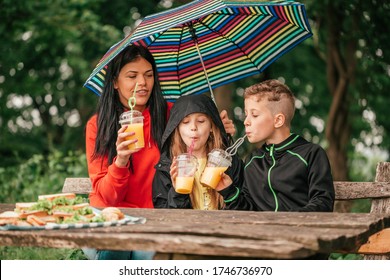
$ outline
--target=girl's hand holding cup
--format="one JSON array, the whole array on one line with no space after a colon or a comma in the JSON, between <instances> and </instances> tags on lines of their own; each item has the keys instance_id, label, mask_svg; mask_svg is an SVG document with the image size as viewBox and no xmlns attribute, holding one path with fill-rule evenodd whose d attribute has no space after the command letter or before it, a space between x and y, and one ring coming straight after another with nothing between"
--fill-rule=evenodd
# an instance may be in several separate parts
<instances>
[{"instance_id":1,"label":"girl's hand holding cup","mask_svg":"<svg viewBox=\"0 0 390 280\"><path fill-rule=\"evenodd\" d=\"M170 167L170 175L173 187L176 189L176 183L175 185L177 174L178 176L177 168L177 164L176 157L174 157L172 161L172 163Z\"/></svg>"}]
</instances>

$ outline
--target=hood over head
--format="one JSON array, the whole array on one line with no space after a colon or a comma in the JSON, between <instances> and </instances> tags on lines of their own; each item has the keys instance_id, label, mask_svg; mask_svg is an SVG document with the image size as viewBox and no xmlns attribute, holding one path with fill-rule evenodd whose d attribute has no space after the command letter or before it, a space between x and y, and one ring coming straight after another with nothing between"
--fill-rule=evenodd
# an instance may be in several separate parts
<instances>
[{"instance_id":1,"label":"hood over head","mask_svg":"<svg viewBox=\"0 0 390 280\"><path fill-rule=\"evenodd\" d=\"M199 95L182 96L178 99L173 106L170 113L170 117L168 121L167 125L162 138L162 147L165 151L169 146L168 140L176 128L187 115L194 113L203 113L209 116L212 120L215 125L220 129L224 144L227 145L228 143L228 138L222 122L217 108L215 104L211 98L203 94Z\"/></svg>"}]
</instances>

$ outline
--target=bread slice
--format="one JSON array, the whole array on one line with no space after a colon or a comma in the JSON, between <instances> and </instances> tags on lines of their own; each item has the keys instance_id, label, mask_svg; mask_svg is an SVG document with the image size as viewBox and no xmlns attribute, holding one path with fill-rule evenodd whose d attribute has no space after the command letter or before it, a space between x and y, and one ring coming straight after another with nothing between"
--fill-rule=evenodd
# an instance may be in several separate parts
<instances>
[{"instance_id":1,"label":"bread slice","mask_svg":"<svg viewBox=\"0 0 390 280\"><path fill-rule=\"evenodd\" d=\"M15 204L15 209L20 211L29 209L31 207L36 205L38 203L34 202L18 202L16 203Z\"/></svg>"},{"instance_id":2,"label":"bread slice","mask_svg":"<svg viewBox=\"0 0 390 280\"><path fill-rule=\"evenodd\" d=\"M81 209L85 207L88 207L89 205L89 203L83 203L79 204L76 204L71 207L75 210Z\"/></svg>"},{"instance_id":3,"label":"bread slice","mask_svg":"<svg viewBox=\"0 0 390 280\"><path fill-rule=\"evenodd\" d=\"M43 226L47 223L46 222L37 216L33 215L29 215L26 220L29 223L34 226Z\"/></svg>"},{"instance_id":4,"label":"bread slice","mask_svg":"<svg viewBox=\"0 0 390 280\"><path fill-rule=\"evenodd\" d=\"M48 216L48 212L43 210L34 210L28 211L24 210L19 213L19 217L23 219L24 219L31 215L34 215L38 217L43 217Z\"/></svg>"},{"instance_id":5,"label":"bread slice","mask_svg":"<svg viewBox=\"0 0 390 280\"><path fill-rule=\"evenodd\" d=\"M72 217L75 214L73 213L67 212L59 210L57 211L54 210L52 214L53 217L58 218Z\"/></svg>"},{"instance_id":6,"label":"bread slice","mask_svg":"<svg viewBox=\"0 0 390 280\"><path fill-rule=\"evenodd\" d=\"M55 217L51 215L50 216L40 217L40 219L46 223L57 223L57 221L56 217Z\"/></svg>"},{"instance_id":7,"label":"bread slice","mask_svg":"<svg viewBox=\"0 0 390 280\"><path fill-rule=\"evenodd\" d=\"M18 220L13 223L12 224L16 226L23 227L31 227L32 225L25 220Z\"/></svg>"},{"instance_id":8,"label":"bread slice","mask_svg":"<svg viewBox=\"0 0 390 280\"><path fill-rule=\"evenodd\" d=\"M38 200L42 200L45 199L51 201L55 199L56 198L61 197L65 197L69 199L73 199L76 198L76 194L74 193L56 193L58 194L41 195L38 196Z\"/></svg>"}]
</instances>

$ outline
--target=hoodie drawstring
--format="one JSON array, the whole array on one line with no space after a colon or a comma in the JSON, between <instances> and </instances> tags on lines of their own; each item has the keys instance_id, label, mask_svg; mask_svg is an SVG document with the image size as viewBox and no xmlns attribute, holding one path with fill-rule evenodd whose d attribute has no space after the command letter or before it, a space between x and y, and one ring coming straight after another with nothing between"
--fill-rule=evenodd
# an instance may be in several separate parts
<instances>
[{"instance_id":1,"label":"hoodie drawstring","mask_svg":"<svg viewBox=\"0 0 390 280\"><path fill-rule=\"evenodd\" d=\"M271 180L271 172L273 168L276 164L276 162L274 156L274 144L273 144L270 149L270 156L272 159L273 163L268 172L268 184L271 191L274 197L275 203L275 210L273 211L277 212L278 210L278 200L275 192L272 187Z\"/></svg>"}]
</instances>

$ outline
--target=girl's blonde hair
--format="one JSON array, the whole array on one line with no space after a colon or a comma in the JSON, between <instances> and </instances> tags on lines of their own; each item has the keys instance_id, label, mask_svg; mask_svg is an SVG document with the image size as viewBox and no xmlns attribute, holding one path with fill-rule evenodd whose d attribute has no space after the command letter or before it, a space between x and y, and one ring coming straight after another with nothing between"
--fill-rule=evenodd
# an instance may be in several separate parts
<instances>
[{"instance_id":1,"label":"girl's blonde hair","mask_svg":"<svg viewBox=\"0 0 390 280\"><path fill-rule=\"evenodd\" d=\"M208 139L206 143L206 154L212 151L211 150L215 148L226 149L222 139L221 133L217 126L216 126L209 115L203 114L207 117L211 124L211 131ZM170 155L172 159L182 153L187 153L187 146L182 139L179 130L179 126L177 126L174 131L172 135L172 139L170 149ZM214 191L210 192L211 200L210 205L212 209L221 209L225 206L223 198L218 192L213 190ZM194 209L200 209L200 204L196 198L202 197L202 190L196 186L198 185L194 183L194 187L190 196L191 202Z\"/></svg>"}]
</instances>

